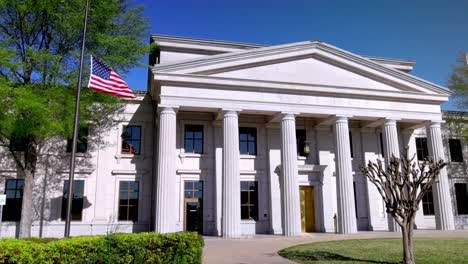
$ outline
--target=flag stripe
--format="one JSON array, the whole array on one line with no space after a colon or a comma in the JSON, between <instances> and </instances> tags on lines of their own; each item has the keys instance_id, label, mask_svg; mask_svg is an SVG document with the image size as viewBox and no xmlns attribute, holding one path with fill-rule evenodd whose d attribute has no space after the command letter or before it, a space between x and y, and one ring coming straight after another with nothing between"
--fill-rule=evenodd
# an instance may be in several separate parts
<instances>
[{"instance_id":1,"label":"flag stripe","mask_svg":"<svg viewBox=\"0 0 468 264\"><path fill-rule=\"evenodd\" d=\"M97 77L92 77L91 81L99 82L102 85L107 86L105 85L111 86L115 89L119 90L123 90L130 91L127 86L114 84L111 82L103 80Z\"/></svg>"},{"instance_id":2,"label":"flag stripe","mask_svg":"<svg viewBox=\"0 0 468 264\"><path fill-rule=\"evenodd\" d=\"M89 88L100 92L108 93L114 95L121 96L119 97L131 98L135 98L135 96L133 94L129 93L124 93L115 91L100 87L101 86L90 85Z\"/></svg>"},{"instance_id":3,"label":"flag stripe","mask_svg":"<svg viewBox=\"0 0 468 264\"><path fill-rule=\"evenodd\" d=\"M90 86L92 86L96 87L100 89L105 89L119 93L123 93L131 95L132 93L133 95L132 91L124 90L117 90L113 88L109 88L108 86L97 83L93 81L91 81L90 84Z\"/></svg>"}]
</instances>

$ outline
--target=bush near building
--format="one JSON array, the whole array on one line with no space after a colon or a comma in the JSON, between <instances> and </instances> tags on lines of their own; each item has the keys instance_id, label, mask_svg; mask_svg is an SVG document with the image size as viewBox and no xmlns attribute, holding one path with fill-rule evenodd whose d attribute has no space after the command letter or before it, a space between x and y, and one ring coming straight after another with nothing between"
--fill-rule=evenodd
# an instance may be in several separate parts
<instances>
[{"instance_id":1,"label":"bush near building","mask_svg":"<svg viewBox=\"0 0 468 264\"><path fill-rule=\"evenodd\" d=\"M150 233L126 234L113 234L105 236L86 236L69 238L54 240L47 239L43 240L39 239L6 239L0 240L0 260L3 259L5 263L117 263L202 263L202 251L204 244L202 237L194 232L181 232L179 233L166 234Z\"/></svg>"}]
</instances>

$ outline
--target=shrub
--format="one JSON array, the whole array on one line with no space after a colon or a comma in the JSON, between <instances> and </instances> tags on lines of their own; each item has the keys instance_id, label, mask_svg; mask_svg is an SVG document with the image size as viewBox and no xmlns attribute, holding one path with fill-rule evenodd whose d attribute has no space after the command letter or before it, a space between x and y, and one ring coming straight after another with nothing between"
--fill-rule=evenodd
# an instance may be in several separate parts
<instances>
[{"instance_id":1,"label":"shrub","mask_svg":"<svg viewBox=\"0 0 468 264\"><path fill-rule=\"evenodd\" d=\"M193 232L182 232L180 233L166 234L150 233L128 234L113 234L105 236L86 236L43 241L38 239L30 239L26 240L16 239L6 239L0 240L0 260L3 259L5 263L101 263L202 263L202 251L204 244L202 237Z\"/></svg>"}]
</instances>

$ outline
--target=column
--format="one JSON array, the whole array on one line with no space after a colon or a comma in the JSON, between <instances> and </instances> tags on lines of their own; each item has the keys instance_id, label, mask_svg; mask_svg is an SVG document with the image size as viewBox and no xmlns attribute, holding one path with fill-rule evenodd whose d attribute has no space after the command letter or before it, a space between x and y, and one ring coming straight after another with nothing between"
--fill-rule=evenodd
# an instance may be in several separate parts
<instances>
[{"instance_id":1,"label":"column","mask_svg":"<svg viewBox=\"0 0 468 264\"><path fill-rule=\"evenodd\" d=\"M291 113L282 113L281 118L281 157L282 183L281 188L283 196L282 198L283 216L283 234L286 236L301 236L300 198L299 197L299 187L297 178L298 176L297 155L295 115Z\"/></svg>"},{"instance_id":2,"label":"column","mask_svg":"<svg viewBox=\"0 0 468 264\"><path fill-rule=\"evenodd\" d=\"M436 229L441 230L455 230L451 199L449 189L448 174L447 176L446 166L441 171L437 182L433 186L433 191L436 225ZM428 137L429 155L436 161L445 160L444 150L442 140L440 122L429 122L426 128Z\"/></svg>"},{"instance_id":3,"label":"column","mask_svg":"<svg viewBox=\"0 0 468 264\"><path fill-rule=\"evenodd\" d=\"M387 167L389 163L392 156L395 156L396 158L400 158L400 154L398 137L396 119L385 119L382 129L383 133L384 149L383 151L386 164ZM401 230L400 226L396 222L391 215L387 214L388 220L388 227L390 232L400 232Z\"/></svg>"},{"instance_id":4,"label":"column","mask_svg":"<svg viewBox=\"0 0 468 264\"><path fill-rule=\"evenodd\" d=\"M226 238L237 238L241 236L240 213L240 184L239 161L239 139L238 116L237 111L231 110L223 110L223 163L222 204L222 235Z\"/></svg>"},{"instance_id":5,"label":"column","mask_svg":"<svg viewBox=\"0 0 468 264\"><path fill-rule=\"evenodd\" d=\"M343 116L337 116L334 127L336 154L335 160L336 168L337 207L338 233L345 234L353 233L357 232L353 184L352 166L351 162L350 141L349 137L348 118Z\"/></svg>"},{"instance_id":6,"label":"column","mask_svg":"<svg viewBox=\"0 0 468 264\"><path fill-rule=\"evenodd\" d=\"M176 212L175 208L177 208L176 185L176 167L175 163L176 157L176 112L174 107L163 107L158 107L159 117L157 160L156 193L155 231L159 233L166 233L175 232Z\"/></svg>"}]
</instances>

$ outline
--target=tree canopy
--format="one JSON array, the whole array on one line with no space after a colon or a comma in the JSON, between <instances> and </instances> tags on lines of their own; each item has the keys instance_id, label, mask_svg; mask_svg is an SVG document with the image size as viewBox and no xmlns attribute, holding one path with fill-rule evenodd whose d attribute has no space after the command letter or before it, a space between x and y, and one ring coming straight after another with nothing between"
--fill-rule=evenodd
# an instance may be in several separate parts
<instances>
[{"instance_id":1,"label":"tree canopy","mask_svg":"<svg viewBox=\"0 0 468 264\"><path fill-rule=\"evenodd\" d=\"M461 110L468 111L468 53L461 53L457 65L453 66L453 71L448 82L448 87L456 94L452 97L457 107Z\"/></svg>"},{"instance_id":2,"label":"tree canopy","mask_svg":"<svg viewBox=\"0 0 468 264\"><path fill-rule=\"evenodd\" d=\"M6 151L13 159L18 170L17 177L24 177L23 200L19 236L26 237L31 236L33 179L36 171L36 165L44 144L50 139L58 136L64 138L71 137L75 102L74 97L77 80L85 4L85 0L0 0L0 145L2 154ZM123 73L140 64L139 60L150 50L146 40L149 19L143 17L143 7L134 7L125 0L100 0L90 2L90 6L85 47L85 54L99 57L118 72ZM104 126L113 120L109 116L123 108L120 99L83 88L81 99L80 124L90 124L95 127ZM85 68L84 76L88 76L89 68ZM89 56L86 57L85 65L89 65Z\"/></svg>"}]
</instances>

